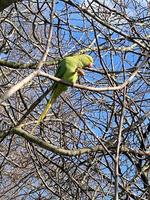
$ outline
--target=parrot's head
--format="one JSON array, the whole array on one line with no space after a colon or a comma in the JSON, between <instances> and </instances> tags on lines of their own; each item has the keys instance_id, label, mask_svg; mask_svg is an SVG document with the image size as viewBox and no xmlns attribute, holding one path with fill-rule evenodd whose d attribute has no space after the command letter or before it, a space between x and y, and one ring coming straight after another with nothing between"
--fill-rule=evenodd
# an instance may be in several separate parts
<instances>
[{"instance_id":1,"label":"parrot's head","mask_svg":"<svg viewBox=\"0 0 150 200\"><path fill-rule=\"evenodd\" d=\"M81 56L80 54L80 60L82 64L83 69L85 67L92 67L93 63L93 58L90 56L86 54L82 54Z\"/></svg>"}]
</instances>

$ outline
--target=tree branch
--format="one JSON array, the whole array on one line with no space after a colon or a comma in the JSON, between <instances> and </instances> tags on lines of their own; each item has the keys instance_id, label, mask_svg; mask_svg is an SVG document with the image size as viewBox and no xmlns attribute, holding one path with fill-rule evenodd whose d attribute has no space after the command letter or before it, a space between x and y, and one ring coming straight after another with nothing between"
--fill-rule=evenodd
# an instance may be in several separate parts
<instances>
[{"instance_id":1,"label":"tree branch","mask_svg":"<svg viewBox=\"0 0 150 200\"><path fill-rule=\"evenodd\" d=\"M22 0L0 0L0 12L4 10L6 8L10 6L11 4L16 3Z\"/></svg>"},{"instance_id":2,"label":"tree branch","mask_svg":"<svg viewBox=\"0 0 150 200\"><path fill-rule=\"evenodd\" d=\"M101 145L97 145L92 147L86 147L78 149L67 150L54 145L44 141L38 138L38 137L31 134L30 134L19 127L18 127L11 129L10 133L15 134L16 134L23 137L24 138L29 142L31 142L45 149L53 152L54 153L71 157L72 156L79 156L86 153L95 152L103 152L105 151L103 147ZM123 153L131 153L131 154L144 156L145 155L150 156L150 152L148 152L137 150L139 151L133 150L125 146L122 146L120 150ZM115 146L113 147L111 146L107 148L114 153L116 152L116 148Z\"/></svg>"}]
</instances>

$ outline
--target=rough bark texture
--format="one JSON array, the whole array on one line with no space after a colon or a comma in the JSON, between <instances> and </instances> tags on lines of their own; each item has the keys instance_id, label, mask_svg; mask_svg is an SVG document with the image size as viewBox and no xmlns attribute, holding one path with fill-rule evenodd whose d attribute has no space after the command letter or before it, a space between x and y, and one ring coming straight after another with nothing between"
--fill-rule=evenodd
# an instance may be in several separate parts
<instances>
[{"instance_id":1,"label":"rough bark texture","mask_svg":"<svg viewBox=\"0 0 150 200\"><path fill-rule=\"evenodd\" d=\"M6 0L8 1L4 0L0 0L0 12L4 10L4 9L8 7L13 3L19 2L19 0Z\"/></svg>"}]
</instances>

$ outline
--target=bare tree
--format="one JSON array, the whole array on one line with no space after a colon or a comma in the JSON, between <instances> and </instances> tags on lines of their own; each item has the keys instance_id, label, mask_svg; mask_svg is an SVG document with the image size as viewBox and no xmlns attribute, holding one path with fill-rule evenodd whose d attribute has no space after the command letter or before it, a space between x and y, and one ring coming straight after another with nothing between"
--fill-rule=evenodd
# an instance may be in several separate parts
<instances>
[{"instance_id":1,"label":"bare tree","mask_svg":"<svg viewBox=\"0 0 150 200\"><path fill-rule=\"evenodd\" d=\"M91 200L116 199L147 200L150 196L150 122L149 118L150 114L150 63L149 59L150 45L150 22L149 1L143 1L89 0L78 0L38 1L13 1L7 5L0 2L0 73L1 95L0 104L1 108L0 119L0 139L1 143L0 160L1 172L0 176L1 182L0 199L43 199L87 199ZM59 61L65 56L86 53L92 56L94 60L94 66L90 69L85 69L85 76L79 78L78 83L73 85L54 76ZM59 97L33 135L31 131L36 123L38 118L46 105L51 93L51 86L54 81L68 84L68 90Z\"/></svg>"}]
</instances>

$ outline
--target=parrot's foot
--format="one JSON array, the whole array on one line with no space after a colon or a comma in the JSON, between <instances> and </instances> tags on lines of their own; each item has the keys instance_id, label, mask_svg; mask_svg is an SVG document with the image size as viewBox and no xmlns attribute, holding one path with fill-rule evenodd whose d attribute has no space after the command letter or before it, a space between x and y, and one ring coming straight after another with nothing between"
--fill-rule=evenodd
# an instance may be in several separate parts
<instances>
[{"instance_id":1,"label":"parrot's foot","mask_svg":"<svg viewBox=\"0 0 150 200\"><path fill-rule=\"evenodd\" d=\"M80 68L78 68L77 71L79 75L84 76L85 75L84 71Z\"/></svg>"}]
</instances>

